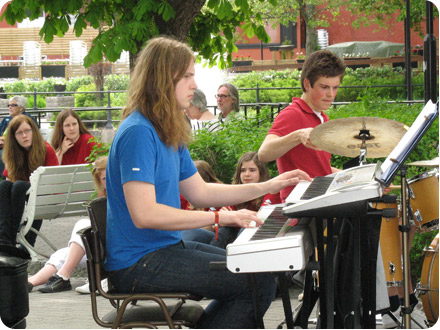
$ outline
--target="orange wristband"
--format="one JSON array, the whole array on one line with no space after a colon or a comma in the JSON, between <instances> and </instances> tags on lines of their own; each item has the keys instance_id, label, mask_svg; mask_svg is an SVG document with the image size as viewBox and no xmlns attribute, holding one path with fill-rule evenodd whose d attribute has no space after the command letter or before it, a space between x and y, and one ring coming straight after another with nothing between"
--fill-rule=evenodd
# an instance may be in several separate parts
<instances>
[{"instance_id":1,"label":"orange wristband","mask_svg":"<svg viewBox=\"0 0 440 330\"><path fill-rule=\"evenodd\" d=\"M218 238L219 222L219 212L217 211L213 211L213 212L215 215L215 221L214 225L215 233L215 240L219 239Z\"/></svg>"}]
</instances>

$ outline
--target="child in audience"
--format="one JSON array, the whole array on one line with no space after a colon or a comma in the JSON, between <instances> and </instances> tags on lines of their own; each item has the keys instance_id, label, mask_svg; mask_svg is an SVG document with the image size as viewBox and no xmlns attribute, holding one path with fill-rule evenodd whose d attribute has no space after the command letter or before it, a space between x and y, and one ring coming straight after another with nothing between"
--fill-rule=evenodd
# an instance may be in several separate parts
<instances>
[{"instance_id":1,"label":"child in audience","mask_svg":"<svg viewBox=\"0 0 440 330\"><path fill-rule=\"evenodd\" d=\"M214 229L211 225L207 227L199 228L187 230L182 230L182 240L190 241L194 241L212 245L217 246L215 240ZM196 167L198 172L204 181L210 183L214 183L223 184L215 175L212 168L210 164L205 161L201 160L197 160L193 162ZM232 210L231 207L216 208L212 207L213 208L207 208L199 209L206 211ZM189 203L185 202L185 210L195 210L196 208ZM223 230L223 227L218 229L220 237ZM181 195L181 201L183 198Z\"/></svg>"},{"instance_id":2,"label":"child in audience","mask_svg":"<svg viewBox=\"0 0 440 330\"><path fill-rule=\"evenodd\" d=\"M270 174L266 163L261 162L258 158L257 152L251 151L242 155L238 162L235 174L234 173L233 184L243 184L264 182L270 179ZM235 206L236 209L240 209L245 208L254 211L258 211L261 206L281 203L281 201L279 193L273 194L270 193L255 199Z\"/></svg>"}]
</instances>

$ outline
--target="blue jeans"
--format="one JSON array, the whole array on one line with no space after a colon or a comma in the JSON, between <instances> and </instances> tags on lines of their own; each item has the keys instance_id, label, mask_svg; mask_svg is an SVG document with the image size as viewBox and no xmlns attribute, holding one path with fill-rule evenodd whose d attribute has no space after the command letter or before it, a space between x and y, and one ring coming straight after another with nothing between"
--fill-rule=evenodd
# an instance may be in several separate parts
<instances>
[{"instance_id":1,"label":"blue jeans","mask_svg":"<svg viewBox=\"0 0 440 330\"><path fill-rule=\"evenodd\" d=\"M188 292L208 298L213 300L205 310L204 314L196 327L205 329L216 328L255 328L254 309L246 274L237 274L227 271L209 271L209 265L211 261L226 261L225 250L201 243L182 241L181 243L164 248L148 254L143 257L135 264L128 268L114 272L110 276L111 282L118 292L136 292L140 293L157 292ZM268 273L258 273L256 277L261 311L264 315L275 296L276 290L276 284L272 275Z\"/></svg>"},{"instance_id":2,"label":"blue jeans","mask_svg":"<svg viewBox=\"0 0 440 330\"><path fill-rule=\"evenodd\" d=\"M184 230L182 232L182 240L185 241L191 241L209 244L215 236L214 232L201 228L196 228L198 229Z\"/></svg>"}]
</instances>

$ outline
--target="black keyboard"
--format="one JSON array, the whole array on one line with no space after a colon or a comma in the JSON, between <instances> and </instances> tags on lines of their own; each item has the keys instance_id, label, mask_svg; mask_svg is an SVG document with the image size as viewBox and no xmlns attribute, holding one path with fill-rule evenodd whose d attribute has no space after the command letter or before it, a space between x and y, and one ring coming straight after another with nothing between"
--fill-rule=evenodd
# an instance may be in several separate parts
<instances>
[{"instance_id":1,"label":"black keyboard","mask_svg":"<svg viewBox=\"0 0 440 330\"><path fill-rule=\"evenodd\" d=\"M328 188L333 181L334 177L322 176L317 176L319 177L315 177L306 190L300 199L302 200L306 200L311 199L315 197L320 196L325 194Z\"/></svg>"}]
</instances>

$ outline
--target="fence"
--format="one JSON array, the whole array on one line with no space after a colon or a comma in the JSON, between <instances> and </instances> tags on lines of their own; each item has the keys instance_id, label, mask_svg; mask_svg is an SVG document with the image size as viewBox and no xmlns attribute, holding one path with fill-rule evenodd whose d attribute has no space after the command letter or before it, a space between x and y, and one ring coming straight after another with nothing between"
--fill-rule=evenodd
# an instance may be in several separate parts
<instances>
[{"instance_id":1,"label":"fence","mask_svg":"<svg viewBox=\"0 0 440 330\"><path fill-rule=\"evenodd\" d=\"M33 95L33 107L25 110L35 116L40 125L47 113L55 113L59 112L63 109L59 107L53 108L37 108L37 95L56 96L74 96L80 94L100 94L102 99L106 99L107 105L90 107L72 107L72 109L78 112L99 111L107 111L107 118L104 120L83 120L84 123L97 124L102 124L107 128L113 128L113 123L117 123L121 120L112 119L112 112L121 110L123 106L112 106L111 94L124 93L128 91L116 90L80 92L37 92L35 88L33 92L9 93L0 93L0 99L10 97L13 95ZM247 119L250 108L258 114L263 107L268 108L271 114L271 119L291 102L264 103L260 102L260 91L265 90L289 90L302 89L299 87L260 87L258 85L254 88L239 88L239 90L244 91L254 90L256 94L255 99L256 103L242 103L239 105ZM406 88L406 85L371 85L367 86L358 85L354 86L341 86L338 88L355 88L359 89L384 88L393 88L402 87ZM424 100L404 100L400 101L388 101L388 103L404 103L408 104L419 103L424 103ZM0 119L9 116L6 103L3 109L0 102ZM352 103L352 102L336 101L331 105L335 107ZM218 113L217 105L211 105L207 107L211 109L215 115ZM46 122L53 124L55 121L46 120ZM424 86L420 84L413 84L413 86Z\"/></svg>"}]
</instances>

